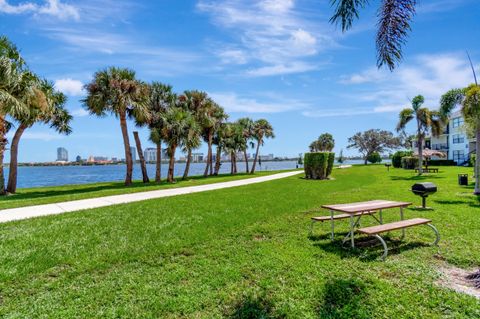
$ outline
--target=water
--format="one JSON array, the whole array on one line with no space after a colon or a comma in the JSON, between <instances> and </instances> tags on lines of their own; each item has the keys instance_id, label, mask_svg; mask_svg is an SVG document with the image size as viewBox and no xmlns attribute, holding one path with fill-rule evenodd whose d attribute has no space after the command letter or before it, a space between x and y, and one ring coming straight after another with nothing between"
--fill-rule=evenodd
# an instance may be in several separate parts
<instances>
[{"instance_id":1,"label":"water","mask_svg":"<svg viewBox=\"0 0 480 319\"><path fill-rule=\"evenodd\" d=\"M100 182L123 181L125 177L126 165L100 165L98 166L38 166L32 167L22 166L18 167L18 188L24 188L78 184L84 184ZM274 161L272 162L263 162L261 166L257 164L256 171L262 171L296 169L297 161ZM205 163L191 163L189 176L202 175L205 168ZM175 163L175 176L182 176L185 168L185 163ZM142 180L140 165L135 163L133 173L134 180ZM150 179L154 179L155 175L155 164L147 164L147 168ZM230 163L226 162L221 165L220 173L230 173ZM166 177L168 168L168 164L162 164L162 178ZM240 173L245 172L245 163L239 162L237 166ZM362 160L350 160L342 164L363 164ZM6 180L8 177L8 169L5 169ZM251 162L249 166L251 169Z\"/></svg>"}]
</instances>

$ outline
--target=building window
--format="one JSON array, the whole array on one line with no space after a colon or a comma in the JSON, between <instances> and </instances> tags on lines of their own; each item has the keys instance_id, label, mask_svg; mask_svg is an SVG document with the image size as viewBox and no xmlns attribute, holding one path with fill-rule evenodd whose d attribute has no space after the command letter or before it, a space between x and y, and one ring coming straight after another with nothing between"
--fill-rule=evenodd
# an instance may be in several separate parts
<instances>
[{"instance_id":1,"label":"building window","mask_svg":"<svg viewBox=\"0 0 480 319\"><path fill-rule=\"evenodd\" d=\"M461 163L465 162L465 158L464 151L462 150L456 150L454 151L453 152L453 160L458 163Z\"/></svg>"},{"instance_id":2,"label":"building window","mask_svg":"<svg viewBox=\"0 0 480 319\"><path fill-rule=\"evenodd\" d=\"M452 120L452 124L453 128L459 127L463 125L464 123L464 121L462 117L457 117Z\"/></svg>"},{"instance_id":3,"label":"building window","mask_svg":"<svg viewBox=\"0 0 480 319\"><path fill-rule=\"evenodd\" d=\"M453 144L459 144L464 143L464 137L462 135L458 134L454 134L453 137Z\"/></svg>"}]
</instances>

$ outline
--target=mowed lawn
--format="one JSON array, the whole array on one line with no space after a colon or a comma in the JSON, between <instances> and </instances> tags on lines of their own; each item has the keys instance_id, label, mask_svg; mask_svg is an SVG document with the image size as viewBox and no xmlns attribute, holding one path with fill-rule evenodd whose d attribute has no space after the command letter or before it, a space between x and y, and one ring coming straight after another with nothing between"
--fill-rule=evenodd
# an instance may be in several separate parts
<instances>
[{"instance_id":1,"label":"mowed lawn","mask_svg":"<svg viewBox=\"0 0 480 319\"><path fill-rule=\"evenodd\" d=\"M411 171L392 169L388 173L384 166L359 166L334 172L334 181L309 181L297 176L279 180L229 189L166 198L4 224L0 225L0 316L6 318L314 318L480 318L480 302L475 298L438 286L439 267L451 264L466 269L478 266L480 258L480 201L471 194L473 188L457 186L457 173L473 173L471 168L441 167L440 172L417 179ZM407 230L407 239L402 243L388 241L393 249L385 263L380 261L381 248L342 249L339 242L347 227L347 221L339 222L337 240L331 244L328 235L329 225L315 225L315 236L308 238L309 217L315 215L304 211L326 204L376 199L411 201L419 204L421 200L410 193L410 186L418 180L431 181L438 185L440 191L427 200L433 211L406 210L406 217L430 217L442 235L439 249L428 245L434 239L433 232L427 227L420 226ZM398 211L385 211L384 218L388 221L399 219ZM374 224L373 219L364 218L362 225ZM391 237L396 238L400 232L392 232Z\"/></svg>"},{"instance_id":2,"label":"mowed lawn","mask_svg":"<svg viewBox=\"0 0 480 319\"><path fill-rule=\"evenodd\" d=\"M160 184L153 181L149 183L144 183L141 181L134 181L131 186L125 187L124 182L107 182L84 184L18 189L16 194L0 197L0 210L5 209L35 205L56 203L66 201L76 200L106 196L148 191L201 185L231 181L270 175L283 171L258 171L253 175L244 173L240 173L235 175L223 174L216 176L210 176L206 178L202 176L194 176L184 180L178 177L176 183L168 183L164 178Z\"/></svg>"}]
</instances>

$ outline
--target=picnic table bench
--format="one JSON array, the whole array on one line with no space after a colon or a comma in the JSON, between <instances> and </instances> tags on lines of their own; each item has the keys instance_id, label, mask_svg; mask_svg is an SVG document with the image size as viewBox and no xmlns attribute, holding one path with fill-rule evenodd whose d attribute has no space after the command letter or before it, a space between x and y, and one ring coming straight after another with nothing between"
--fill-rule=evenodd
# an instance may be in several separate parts
<instances>
[{"instance_id":1,"label":"picnic table bench","mask_svg":"<svg viewBox=\"0 0 480 319\"><path fill-rule=\"evenodd\" d=\"M434 230L436 235L435 246L440 238L437 229L431 224L431 220L422 218L416 218L404 220L403 209L412 204L408 202L401 202L381 200L373 200L373 201L350 203L346 204L326 205L322 205L321 207L330 211L330 216L326 216L312 217L311 232L313 231L313 224L316 222L322 222L330 220L331 224L331 239L334 240L334 221L341 219L350 219L350 230L344 238L342 242L344 243L350 239L351 247L355 248L354 234L362 216L368 215L374 218L380 225L362 228L357 229L358 232L376 237L380 241L384 248L383 261L387 256L388 252L388 248L384 240L379 234L395 230L402 230L402 240L404 237L406 228L412 227L425 224ZM400 208L400 221L383 224L382 210L386 209L391 209L394 208ZM379 212L379 220L373 215ZM334 212L338 212L342 214L335 215Z\"/></svg>"}]
</instances>

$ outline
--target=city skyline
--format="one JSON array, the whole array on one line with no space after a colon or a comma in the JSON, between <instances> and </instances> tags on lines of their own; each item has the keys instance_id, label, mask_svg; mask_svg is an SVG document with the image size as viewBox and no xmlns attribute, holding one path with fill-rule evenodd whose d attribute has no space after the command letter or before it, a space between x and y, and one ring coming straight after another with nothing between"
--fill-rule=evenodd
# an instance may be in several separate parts
<instances>
[{"instance_id":1,"label":"city skyline","mask_svg":"<svg viewBox=\"0 0 480 319\"><path fill-rule=\"evenodd\" d=\"M55 82L55 87L69 96L67 106L74 116L72 135L62 136L42 125L36 125L25 132L20 145L19 161L50 161L59 142L74 154L93 154L106 153L118 158L124 157L119 125L113 116L99 118L90 116L80 101L85 95L83 88L97 70L113 65L132 68L137 72L137 77L145 81L159 81L171 84L177 93L190 88L206 91L231 115L230 121L245 116L268 119L275 129L276 139L270 140L260 149L260 154L274 153L292 157L308 150L308 144L322 133L330 132L336 140L335 153L343 149L344 155L357 155L356 150L347 150L348 138L358 131L376 128L394 131L400 110L409 105L412 97L422 93L426 99L426 106L436 109L441 94L452 88L464 87L474 80L464 51L468 49L477 70L480 62L480 45L469 36L471 30L477 30L480 8L471 5L475 0L448 0L419 4L413 30L405 46L403 61L394 72L375 68L375 6L367 8L350 32L344 34L328 21L332 9L328 2L280 1L278 6L272 6L270 1L191 0L185 1L108 1L109 10L105 10L105 1L87 0L81 2L57 1L63 10L27 11L13 1L3 1L0 10L2 31L20 48L32 71ZM133 122L128 121L129 129L139 131L144 148L153 147L146 128L136 128ZM203 144L199 151L205 153L206 148ZM179 26L179 20L187 22Z\"/></svg>"}]
</instances>

